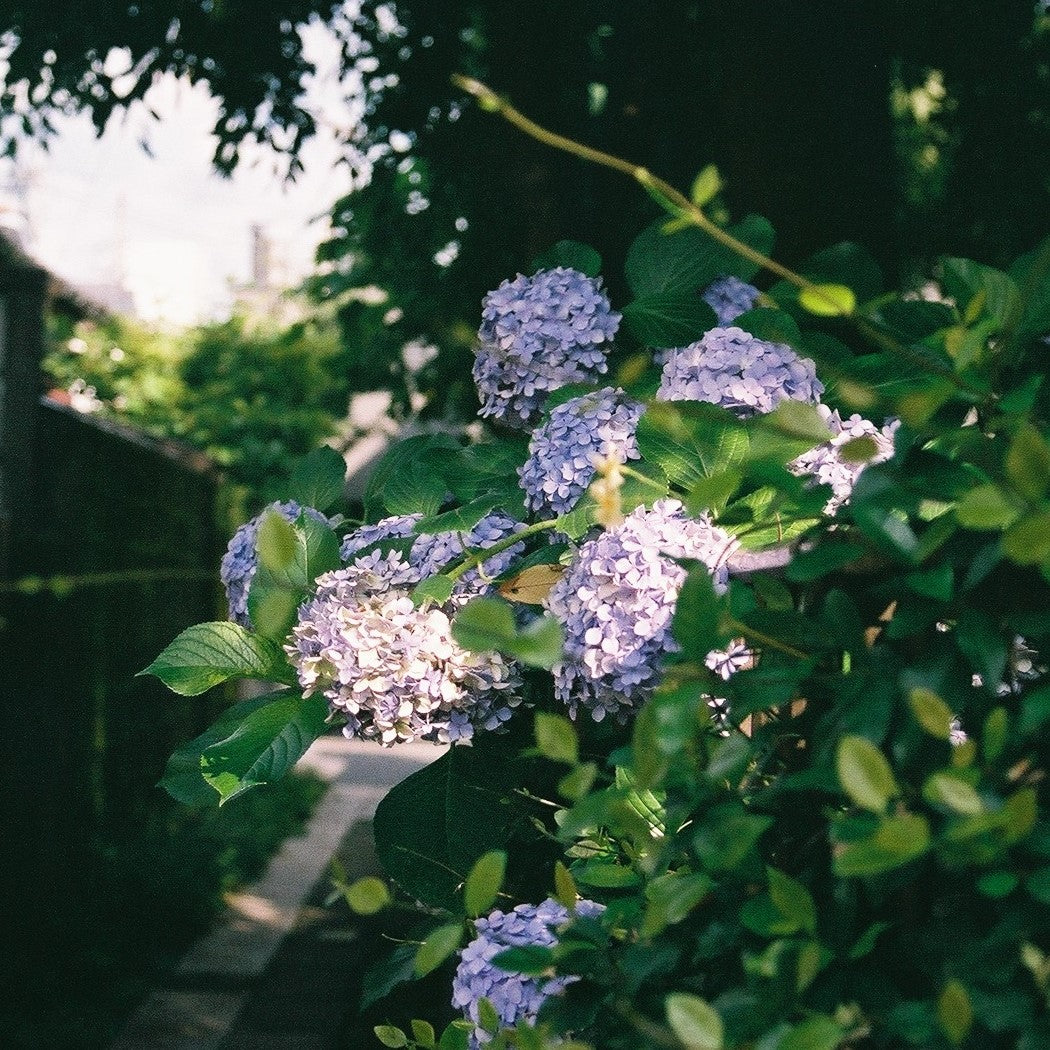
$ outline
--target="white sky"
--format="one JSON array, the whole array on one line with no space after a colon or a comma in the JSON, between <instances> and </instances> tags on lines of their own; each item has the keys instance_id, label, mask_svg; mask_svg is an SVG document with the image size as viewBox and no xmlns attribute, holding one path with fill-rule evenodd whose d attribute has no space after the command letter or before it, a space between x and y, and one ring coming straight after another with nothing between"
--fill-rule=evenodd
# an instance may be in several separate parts
<instances>
[{"instance_id":1,"label":"white sky","mask_svg":"<svg viewBox=\"0 0 1050 1050\"><path fill-rule=\"evenodd\" d=\"M324 67L306 93L311 107L320 117L321 133L306 144L301 155L305 170L293 184L283 182L275 158L258 147L247 151L232 178L222 179L209 164L215 142L210 133L217 105L205 88L162 77L146 98L162 119L155 121L141 104L113 118L98 140L87 116L55 120L58 131L46 150L28 143L17 160L29 225L23 234L28 249L44 266L78 286L123 282L135 298L136 312L146 319L185 324L224 315L230 308L233 287L248 282L251 272L251 226L258 223L274 246L272 272L278 284L293 284L310 272L314 249L327 230L327 211L350 185L336 133L350 129L358 111L354 85L340 84L335 71L336 45L320 27L303 31L307 49ZM9 179L11 167L0 168L0 187ZM139 146L142 138L149 140L152 157Z\"/></svg>"}]
</instances>

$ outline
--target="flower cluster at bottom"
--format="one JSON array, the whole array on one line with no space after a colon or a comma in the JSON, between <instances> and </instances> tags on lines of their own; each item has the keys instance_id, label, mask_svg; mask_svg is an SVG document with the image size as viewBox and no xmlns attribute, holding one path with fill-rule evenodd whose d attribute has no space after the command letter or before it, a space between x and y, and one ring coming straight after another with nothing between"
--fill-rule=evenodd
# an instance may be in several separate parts
<instances>
[{"instance_id":1,"label":"flower cluster at bottom","mask_svg":"<svg viewBox=\"0 0 1050 1050\"><path fill-rule=\"evenodd\" d=\"M479 1000L487 999L497 1014L501 1027L510 1027L522 1021L534 1022L545 999L561 992L578 977L568 976L532 976L504 971L491 961L508 948L529 946L552 947L557 943L557 929L565 925L573 916L592 917L602 913L604 906L585 899L577 900L572 913L556 900L549 898L539 905L521 904L507 912L497 910L475 921L477 936L463 949L453 984L453 1006L464 1011L464 1017L476 1025L471 1041L474 1050L493 1038L479 1026Z\"/></svg>"}]
</instances>

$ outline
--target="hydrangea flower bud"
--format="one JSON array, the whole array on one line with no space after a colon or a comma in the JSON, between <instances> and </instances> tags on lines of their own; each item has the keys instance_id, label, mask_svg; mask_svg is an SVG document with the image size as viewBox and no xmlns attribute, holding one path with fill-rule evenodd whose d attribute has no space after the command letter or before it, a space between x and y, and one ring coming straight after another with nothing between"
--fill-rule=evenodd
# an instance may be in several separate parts
<instances>
[{"instance_id":1,"label":"hydrangea flower bud","mask_svg":"<svg viewBox=\"0 0 1050 1050\"><path fill-rule=\"evenodd\" d=\"M866 466L887 460L893 455L893 436L900 423L899 419L890 420L881 428L855 413L844 420L839 413L824 406L817 407L833 436L831 440L810 450L792 462L791 469L795 474L812 476L816 482L831 486L833 494L825 506L825 513L832 516L847 502L858 477ZM849 441L863 437L871 438L876 447L876 454L867 462L852 462L841 459L840 448Z\"/></svg>"},{"instance_id":2,"label":"hydrangea flower bud","mask_svg":"<svg viewBox=\"0 0 1050 1050\"><path fill-rule=\"evenodd\" d=\"M546 998L558 994L579 978L574 976L532 976L507 972L493 965L492 959L508 948L529 946L552 947L557 943L557 928L565 925L571 918L569 911L557 901L549 898L539 905L521 904L507 912L497 910L475 921L477 936L463 950L453 983L452 1005L463 1011L464 1017L476 1025L471 1037L471 1050L478 1050L493 1038L480 1027L478 1003L483 997L490 1002L498 1015L501 1027L511 1027L523 1021L534 1022ZM605 908L590 900L578 900L574 909L576 916L591 917L600 914Z\"/></svg>"},{"instance_id":3,"label":"hydrangea flower bud","mask_svg":"<svg viewBox=\"0 0 1050 1050\"><path fill-rule=\"evenodd\" d=\"M225 588L228 601L230 620L246 627L250 626L247 602L250 585L258 566L256 544L259 528L265 514L274 510L290 522L294 522L303 511L320 521L327 523L328 519L314 508L303 508L294 501L272 503L236 531L230 541L220 563L220 579Z\"/></svg>"},{"instance_id":4,"label":"hydrangea flower bud","mask_svg":"<svg viewBox=\"0 0 1050 1050\"><path fill-rule=\"evenodd\" d=\"M657 398L669 401L703 401L719 405L743 417L770 412L781 401L787 398L817 404L824 388L816 376L813 362L798 355L790 346L760 340L738 327L713 327L698 342L666 352Z\"/></svg>"},{"instance_id":5,"label":"hydrangea flower bud","mask_svg":"<svg viewBox=\"0 0 1050 1050\"><path fill-rule=\"evenodd\" d=\"M565 659L553 668L556 697L567 705L573 718L582 705L598 721L610 714L624 721L630 711L644 703L659 680L662 661L678 648L670 632L677 597L688 572L672 558L696 559L711 568L716 588L724 590L729 580L725 560L736 542L706 517L690 518L676 500L659 500L651 509L638 508L619 525L584 543L562 577L555 584L547 598L547 609L563 624L566 634Z\"/></svg>"},{"instance_id":6,"label":"hydrangea flower bud","mask_svg":"<svg viewBox=\"0 0 1050 1050\"><path fill-rule=\"evenodd\" d=\"M573 508L594 478L596 458L613 456L620 464L639 457L635 433L643 408L641 404L627 397L621 389L607 388L572 399L552 409L548 420L534 432L529 444L529 456L519 473L529 509L535 512L564 514Z\"/></svg>"},{"instance_id":7,"label":"hydrangea flower bud","mask_svg":"<svg viewBox=\"0 0 1050 1050\"><path fill-rule=\"evenodd\" d=\"M715 312L718 325L723 326L727 325L737 317L753 308L760 294L759 290L750 284L734 276L726 275L716 279L704 290L701 297Z\"/></svg>"},{"instance_id":8,"label":"hydrangea flower bud","mask_svg":"<svg viewBox=\"0 0 1050 1050\"><path fill-rule=\"evenodd\" d=\"M599 281L573 269L560 267L505 281L483 299L479 349L472 369L482 406L479 414L518 428L527 428L537 421L548 393L569 383L591 381L607 371L604 345L614 338L622 316L612 311Z\"/></svg>"}]
</instances>

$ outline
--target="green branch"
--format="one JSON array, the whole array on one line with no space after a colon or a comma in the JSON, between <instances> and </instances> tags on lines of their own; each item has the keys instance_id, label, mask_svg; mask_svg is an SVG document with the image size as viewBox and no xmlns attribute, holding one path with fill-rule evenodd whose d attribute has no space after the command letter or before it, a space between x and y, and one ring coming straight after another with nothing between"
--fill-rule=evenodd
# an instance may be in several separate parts
<instances>
[{"instance_id":1,"label":"green branch","mask_svg":"<svg viewBox=\"0 0 1050 1050\"><path fill-rule=\"evenodd\" d=\"M481 81L455 73L452 77L453 84L477 100L482 109L497 114L527 135L552 148L567 152L589 162L618 171L634 179L672 216L687 221L739 256L787 281L800 290L828 303L836 315L844 318L868 341L910 361L925 371L945 379L958 388L985 401L991 396L988 391L973 385L960 377L947 365L934 361L895 340L856 312L841 313L841 304L827 294L820 285L756 250L715 223L692 201L670 184L643 167L551 131L534 122Z\"/></svg>"},{"instance_id":2,"label":"green branch","mask_svg":"<svg viewBox=\"0 0 1050 1050\"><path fill-rule=\"evenodd\" d=\"M454 567L443 574L453 580L457 580L466 572L492 557L512 547L521 540L545 530L556 528L559 524L558 519L536 522L500 540L488 547L472 552Z\"/></svg>"}]
</instances>

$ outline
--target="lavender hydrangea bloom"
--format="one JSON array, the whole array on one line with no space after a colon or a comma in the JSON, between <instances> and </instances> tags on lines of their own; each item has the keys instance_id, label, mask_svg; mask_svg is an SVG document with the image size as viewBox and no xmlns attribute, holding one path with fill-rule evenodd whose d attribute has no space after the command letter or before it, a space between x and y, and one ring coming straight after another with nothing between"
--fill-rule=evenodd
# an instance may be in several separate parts
<instances>
[{"instance_id":1,"label":"lavender hydrangea bloom","mask_svg":"<svg viewBox=\"0 0 1050 1050\"><path fill-rule=\"evenodd\" d=\"M373 552L358 559L352 566L319 576L315 596L300 607L297 624L285 649L306 695L321 691L333 710L346 715L345 735L377 740L386 746L419 738L446 742L471 737L474 727L499 728L517 702L518 677L512 665L497 653L473 653L463 649L452 639L448 607L415 607L408 588L418 578L416 569L394 552Z\"/></svg>"},{"instance_id":2,"label":"lavender hydrangea bloom","mask_svg":"<svg viewBox=\"0 0 1050 1050\"><path fill-rule=\"evenodd\" d=\"M388 517L375 524L360 526L343 539L340 550L343 561L348 562L359 552L370 545L387 540L404 538L412 535L417 524L424 516L419 513L415 513Z\"/></svg>"},{"instance_id":3,"label":"lavender hydrangea bloom","mask_svg":"<svg viewBox=\"0 0 1050 1050\"><path fill-rule=\"evenodd\" d=\"M816 377L813 361L801 357L789 346L760 340L739 328L730 326L711 329L697 343L667 351L657 398L668 401L704 401L719 405L743 417L769 412L781 401L787 399L818 403L824 387Z\"/></svg>"},{"instance_id":4,"label":"lavender hydrangea bloom","mask_svg":"<svg viewBox=\"0 0 1050 1050\"><path fill-rule=\"evenodd\" d=\"M718 324L722 326L727 325L737 317L753 308L760 294L758 289L735 276L727 275L716 279L703 291L702 298L715 312Z\"/></svg>"},{"instance_id":5,"label":"lavender hydrangea bloom","mask_svg":"<svg viewBox=\"0 0 1050 1050\"><path fill-rule=\"evenodd\" d=\"M825 513L833 515L847 502L859 475L867 465L885 461L893 455L893 436L901 421L895 419L888 421L881 429L874 423L855 413L844 420L837 411L819 405L819 410L833 436L831 440L810 450L792 462L791 470L798 475L810 475L819 483L831 485L832 495L825 506ZM876 447L876 454L867 462L849 462L841 459L840 448L848 442L861 437L872 438Z\"/></svg>"},{"instance_id":6,"label":"lavender hydrangea bloom","mask_svg":"<svg viewBox=\"0 0 1050 1050\"><path fill-rule=\"evenodd\" d=\"M639 456L635 432L644 406L626 396L622 390L609 387L571 400L553 409L547 422L535 431L529 445L529 456L519 473L529 509L538 512L565 513L573 508L595 476L595 457L615 456L622 464Z\"/></svg>"},{"instance_id":7,"label":"lavender hydrangea bloom","mask_svg":"<svg viewBox=\"0 0 1050 1050\"><path fill-rule=\"evenodd\" d=\"M724 590L729 579L724 561L736 543L705 517L689 518L676 500L660 500L651 509L637 508L618 526L583 544L573 562L551 591L545 605L563 625L566 633L565 658L553 668L556 696L567 705L573 718L582 705L598 721L611 714L624 721L629 711L643 704L658 680L663 657L678 649L670 630L677 597L687 573L673 558L695 558L711 568L716 588Z\"/></svg>"},{"instance_id":8,"label":"lavender hydrangea bloom","mask_svg":"<svg viewBox=\"0 0 1050 1050\"><path fill-rule=\"evenodd\" d=\"M539 905L523 904L508 912L497 910L475 921L477 936L463 950L453 983L452 1005L463 1011L464 1017L476 1024L471 1039L472 1050L477 1050L493 1038L480 1027L478 1001L485 997L496 1011L502 1027L511 1027L523 1021L534 1022L544 1001L552 995L557 995L578 978L574 976L531 976L506 972L493 965L492 959L508 948L529 946L552 947L557 943L556 930L570 920L570 912L555 899L548 899ZM603 905L587 900L578 900L574 910L576 915L592 918L604 910Z\"/></svg>"},{"instance_id":9,"label":"lavender hydrangea bloom","mask_svg":"<svg viewBox=\"0 0 1050 1050\"><path fill-rule=\"evenodd\" d=\"M258 566L256 546L259 528L265 513L275 511L290 522L294 522L303 511L320 521L327 523L328 519L314 508L304 508L294 501L272 503L256 516L239 528L230 540L220 565L220 579L226 591L229 609L229 620L246 627L250 626L247 603L249 588Z\"/></svg>"},{"instance_id":10,"label":"lavender hydrangea bloom","mask_svg":"<svg viewBox=\"0 0 1050 1050\"><path fill-rule=\"evenodd\" d=\"M612 311L599 281L573 269L559 267L506 281L484 298L479 332L480 346L472 369L482 406L480 414L519 428L529 428L538 418L548 392L572 382L589 382L607 371L604 344L613 340L622 316Z\"/></svg>"},{"instance_id":11,"label":"lavender hydrangea bloom","mask_svg":"<svg viewBox=\"0 0 1050 1050\"><path fill-rule=\"evenodd\" d=\"M504 512L496 510L488 514L467 531L449 531L433 534L420 534L413 540L405 558L414 578L410 582L414 583L439 573L450 564L462 559L468 550L482 550L510 536L520 528L520 524ZM359 552L373 544L386 540L412 537L418 524L424 518L420 513L388 517L375 524L362 526L344 538L341 547L343 561L356 563ZM500 575L524 549L524 544L514 544L510 548L484 560L478 568L469 570L461 576L456 585L456 593L480 593L480 580Z\"/></svg>"}]
</instances>

